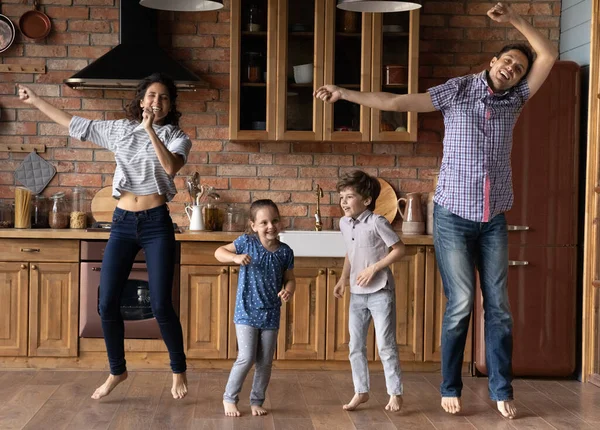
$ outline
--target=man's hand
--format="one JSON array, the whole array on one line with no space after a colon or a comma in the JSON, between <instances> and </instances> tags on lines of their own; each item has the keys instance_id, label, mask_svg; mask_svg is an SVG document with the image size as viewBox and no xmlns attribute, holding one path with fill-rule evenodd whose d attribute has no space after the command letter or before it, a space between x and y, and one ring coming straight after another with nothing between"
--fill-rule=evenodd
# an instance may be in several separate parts
<instances>
[{"instance_id":1,"label":"man's hand","mask_svg":"<svg viewBox=\"0 0 600 430\"><path fill-rule=\"evenodd\" d=\"M341 99L342 95L341 88L334 85L324 85L316 90L313 94L313 96L324 101L329 103L333 103Z\"/></svg>"},{"instance_id":2,"label":"man's hand","mask_svg":"<svg viewBox=\"0 0 600 430\"><path fill-rule=\"evenodd\" d=\"M242 266L248 265L251 261L251 257L247 254L238 254L233 257L233 262Z\"/></svg>"},{"instance_id":3,"label":"man's hand","mask_svg":"<svg viewBox=\"0 0 600 430\"><path fill-rule=\"evenodd\" d=\"M374 264L370 266L369 266L360 272L357 277L357 285L362 287L367 286L372 279L375 274L377 270L377 263Z\"/></svg>"},{"instance_id":4,"label":"man's hand","mask_svg":"<svg viewBox=\"0 0 600 430\"><path fill-rule=\"evenodd\" d=\"M488 11L487 14L491 19L497 22L504 23L512 22L510 21L517 15L510 6L501 2L499 2Z\"/></svg>"},{"instance_id":5,"label":"man's hand","mask_svg":"<svg viewBox=\"0 0 600 430\"><path fill-rule=\"evenodd\" d=\"M339 299L343 298L343 297L345 290L345 285L343 281L339 281L335 286L333 291L334 297L338 298Z\"/></svg>"}]
</instances>

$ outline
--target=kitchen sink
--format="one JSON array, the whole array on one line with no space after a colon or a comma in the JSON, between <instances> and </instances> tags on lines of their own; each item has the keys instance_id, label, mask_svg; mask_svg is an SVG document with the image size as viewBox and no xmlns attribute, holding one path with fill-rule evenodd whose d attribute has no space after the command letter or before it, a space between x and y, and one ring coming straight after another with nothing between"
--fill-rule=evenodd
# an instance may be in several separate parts
<instances>
[{"instance_id":1,"label":"kitchen sink","mask_svg":"<svg viewBox=\"0 0 600 430\"><path fill-rule=\"evenodd\" d=\"M295 257L343 257L347 254L344 241L340 231L292 231L284 231L278 235L281 242L285 243L292 248Z\"/></svg>"}]
</instances>

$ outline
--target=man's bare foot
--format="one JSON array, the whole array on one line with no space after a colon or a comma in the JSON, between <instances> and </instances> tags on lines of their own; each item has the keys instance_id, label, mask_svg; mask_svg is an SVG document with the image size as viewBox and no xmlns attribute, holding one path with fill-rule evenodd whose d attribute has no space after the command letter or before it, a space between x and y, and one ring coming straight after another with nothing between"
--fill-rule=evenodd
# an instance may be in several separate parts
<instances>
[{"instance_id":1,"label":"man's bare foot","mask_svg":"<svg viewBox=\"0 0 600 430\"><path fill-rule=\"evenodd\" d=\"M343 404L343 409L348 411L352 411L356 409L361 403L366 403L369 399L369 394L367 393L356 393L349 403L344 405Z\"/></svg>"},{"instance_id":2,"label":"man's bare foot","mask_svg":"<svg viewBox=\"0 0 600 430\"><path fill-rule=\"evenodd\" d=\"M181 399L185 397L187 393L187 377L185 372L181 373L173 374L173 382L171 392L174 399Z\"/></svg>"},{"instance_id":3,"label":"man's bare foot","mask_svg":"<svg viewBox=\"0 0 600 430\"><path fill-rule=\"evenodd\" d=\"M108 395L116 386L127 379L127 371L122 374L118 375L109 375L109 376L103 385L96 389L94 393L92 394L91 398L97 400L103 397Z\"/></svg>"},{"instance_id":4,"label":"man's bare foot","mask_svg":"<svg viewBox=\"0 0 600 430\"><path fill-rule=\"evenodd\" d=\"M390 399L384 410L395 412L400 411L401 408L403 404L403 399L401 395L390 395Z\"/></svg>"},{"instance_id":5,"label":"man's bare foot","mask_svg":"<svg viewBox=\"0 0 600 430\"><path fill-rule=\"evenodd\" d=\"M461 410L462 406L461 399L458 397L442 397L441 401L441 405L444 410L448 413L453 414L459 413Z\"/></svg>"},{"instance_id":6,"label":"man's bare foot","mask_svg":"<svg viewBox=\"0 0 600 430\"><path fill-rule=\"evenodd\" d=\"M515 418L517 414L517 410L514 404L514 401L510 400L512 401L498 401L497 403L497 407L501 414L505 417L510 419L514 419Z\"/></svg>"},{"instance_id":7,"label":"man's bare foot","mask_svg":"<svg viewBox=\"0 0 600 430\"><path fill-rule=\"evenodd\" d=\"M225 401L223 401L224 409L224 413L226 416L233 417L237 417L241 416L241 414L237 407L238 406L234 403L230 403Z\"/></svg>"},{"instance_id":8,"label":"man's bare foot","mask_svg":"<svg viewBox=\"0 0 600 430\"><path fill-rule=\"evenodd\" d=\"M252 415L255 416L262 416L267 414L269 412L261 406L255 405L251 405Z\"/></svg>"}]
</instances>

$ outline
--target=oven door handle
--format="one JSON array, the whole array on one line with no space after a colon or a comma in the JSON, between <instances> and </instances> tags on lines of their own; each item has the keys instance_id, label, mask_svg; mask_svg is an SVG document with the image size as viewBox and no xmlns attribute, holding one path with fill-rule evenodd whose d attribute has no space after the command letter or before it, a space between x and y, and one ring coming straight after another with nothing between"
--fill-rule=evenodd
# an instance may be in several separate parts
<instances>
[{"instance_id":1,"label":"oven door handle","mask_svg":"<svg viewBox=\"0 0 600 430\"><path fill-rule=\"evenodd\" d=\"M145 268L133 268L132 267L131 272L145 272L148 270ZM92 266L92 271L95 272L99 272L101 271L101 267L94 266L93 268Z\"/></svg>"}]
</instances>

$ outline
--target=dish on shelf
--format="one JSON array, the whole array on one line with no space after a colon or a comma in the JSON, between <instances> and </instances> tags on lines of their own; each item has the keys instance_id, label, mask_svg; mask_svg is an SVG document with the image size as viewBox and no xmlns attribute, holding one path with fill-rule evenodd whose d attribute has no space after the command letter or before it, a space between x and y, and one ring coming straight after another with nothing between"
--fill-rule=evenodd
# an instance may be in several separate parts
<instances>
[{"instance_id":1,"label":"dish on shelf","mask_svg":"<svg viewBox=\"0 0 600 430\"><path fill-rule=\"evenodd\" d=\"M401 32L403 31L403 27L400 25L384 25L382 26L383 32L391 32L389 33L397 32Z\"/></svg>"}]
</instances>

